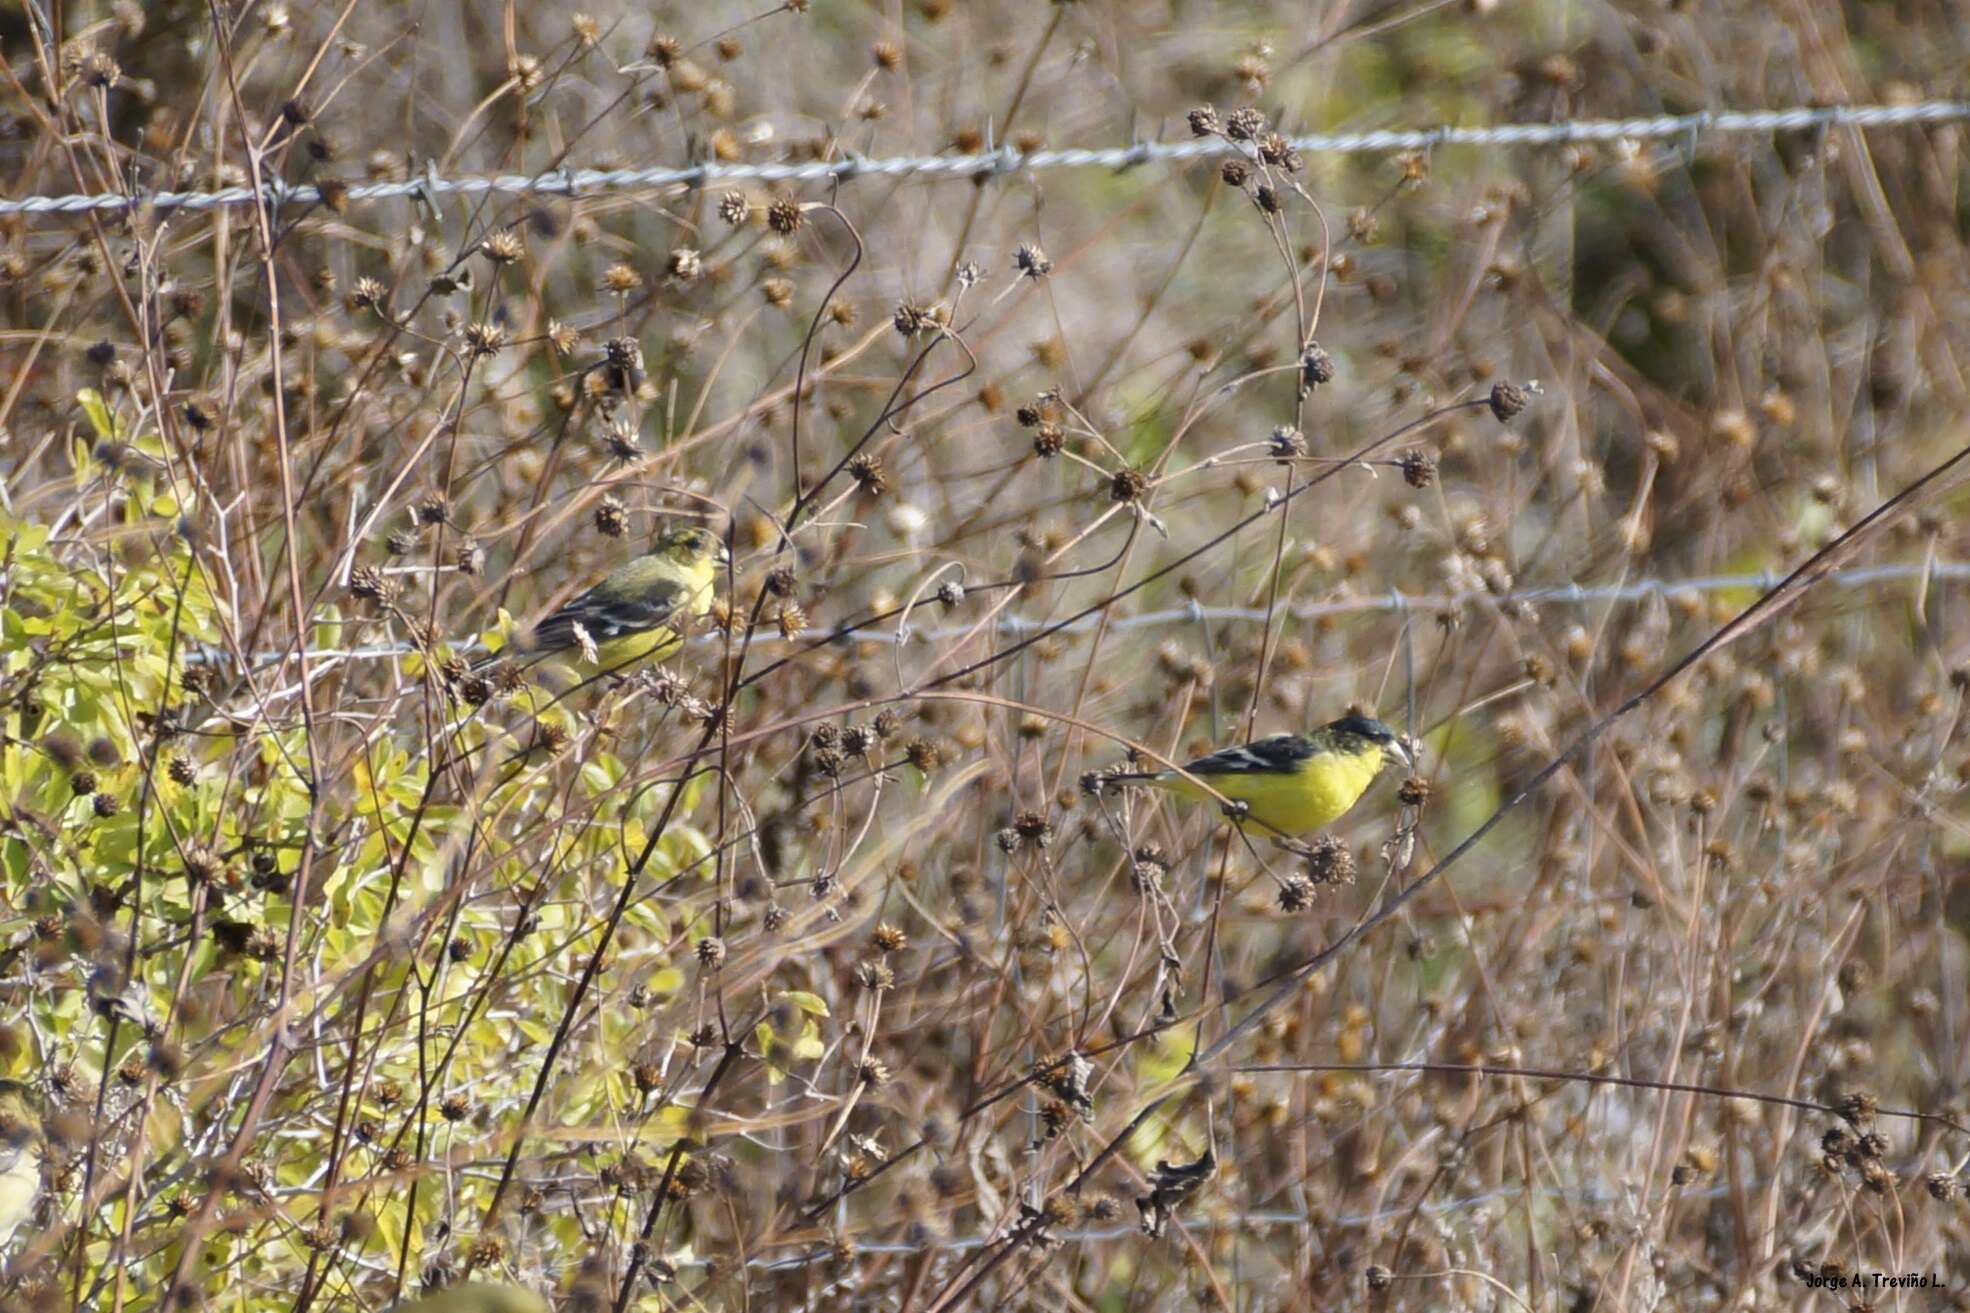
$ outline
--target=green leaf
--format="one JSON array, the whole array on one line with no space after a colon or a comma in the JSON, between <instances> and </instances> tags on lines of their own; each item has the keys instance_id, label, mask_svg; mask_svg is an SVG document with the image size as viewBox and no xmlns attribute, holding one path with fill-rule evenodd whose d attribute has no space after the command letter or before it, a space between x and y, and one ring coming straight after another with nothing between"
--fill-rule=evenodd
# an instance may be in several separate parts
<instances>
[{"instance_id":1,"label":"green leaf","mask_svg":"<svg viewBox=\"0 0 1970 1313\"><path fill-rule=\"evenodd\" d=\"M826 1002L818 996L810 992L795 990L787 990L782 993L781 997L791 1002L802 1011L814 1016L825 1017L832 1015Z\"/></svg>"},{"instance_id":2,"label":"green leaf","mask_svg":"<svg viewBox=\"0 0 1970 1313\"><path fill-rule=\"evenodd\" d=\"M117 435L117 425L103 397L94 388L83 388L76 395L76 399L83 409L99 439L114 439Z\"/></svg>"}]
</instances>

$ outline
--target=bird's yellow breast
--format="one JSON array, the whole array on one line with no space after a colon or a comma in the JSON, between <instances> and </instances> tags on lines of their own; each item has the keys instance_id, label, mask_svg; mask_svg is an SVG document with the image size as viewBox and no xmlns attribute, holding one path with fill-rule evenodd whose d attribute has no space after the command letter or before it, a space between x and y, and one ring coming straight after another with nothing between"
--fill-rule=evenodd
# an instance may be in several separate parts
<instances>
[{"instance_id":1,"label":"bird's yellow breast","mask_svg":"<svg viewBox=\"0 0 1970 1313\"><path fill-rule=\"evenodd\" d=\"M1261 771L1217 774L1198 777L1225 797L1245 803L1248 810L1240 826L1254 832L1297 836L1324 827L1351 809L1378 776L1386 761L1381 747L1375 746L1363 752L1323 752L1307 759L1294 772ZM1154 781L1173 792L1195 800L1207 800L1212 796L1181 776L1171 775Z\"/></svg>"},{"instance_id":2,"label":"bird's yellow breast","mask_svg":"<svg viewBox=\"0 0 1970 1313\"><path fill-rule=\"evenodd\" d=\"M665 661L681 647L686 618L696 619L708 614L715 597L718 563L706 558L682 568L690 591L678 605L672 623L606 641L598 645L596 667L605 670L622 670L646 661Z\"/></svg>"},{"instance_id":3,"label":"bird's yellow breast","mask_svg":"<svg viewBox=\"0 0 1970 1313\"><path fill-rule=\"evenodd\" d=\"M596 666L604 670L617 670L649 660L662 661L675 653L682 644L681 636L671 627L667 625L653 629L630 634L598 644Z\"/></svg>"}]
</instances>

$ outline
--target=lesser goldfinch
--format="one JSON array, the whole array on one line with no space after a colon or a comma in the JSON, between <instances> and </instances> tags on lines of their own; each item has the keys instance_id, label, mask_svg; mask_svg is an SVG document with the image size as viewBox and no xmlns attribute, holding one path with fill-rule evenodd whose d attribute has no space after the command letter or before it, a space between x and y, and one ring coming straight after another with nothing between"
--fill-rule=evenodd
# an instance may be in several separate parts
<instances>
[{"instance_id":1,"label":"lesser goldfinch","mask_svg":"<svg viewBox=\"0 0 1970 1313\"><path fill-rule=\"evenodd\" d=\"M483 1282L469 1282L451 1286L397 1306L395 1313L550 1313L547 1301L537 1293L512 1285Z\"/></svg>"},{"instance_id":2,"label":"lesser goldfinch","mask_svg":"<svg viewBox=\"0 0 1970 1313\"><path fill-rule=\"evenodd\" d=\"M475 669L492 665L512 655L531 660L573 654L602 671L617 671L645 660L664 660L681 646L686 622L706 615L714 600L718 576L730 558L719 535L696 526L664 534L649 553L617 567L600 582L548 615L505 649L476 663Z\"/></svg>"},{"instance_id":3,"label":"lesser goldfinch","mask_svg":"<svg viewBox=\"0 0 1970 1313\"><path fill-rule=\"evenodd\" d=\"M0 1079L0 1249L4 1249L24 1222L32 1215L40 1184L43 1137L43 1126L33 1106L29 1087L15 1080Z\"/></svg>"},{"instance_id":4,"label":"lesser goldfinch","mask_svg":"<svg viewBox=\"0 0 1970 1313\"><path fill-rule=\"evenodd\" d=\"M1185 776L1193 776L1246 809L1237 821L1243 827L1282 836L1296 836L1326 826L1350 810L1388 764L1414 765L1408 749L1388 725L1367 717L1347 716L1304 735L1273 735L1242 746L1230 747L1189 762L1182 773L1173 770L1121 773L1104 777L1106 781L1139 781L1191 800L1209 800L1213 795Z\"/></svg>"}]
</instances>

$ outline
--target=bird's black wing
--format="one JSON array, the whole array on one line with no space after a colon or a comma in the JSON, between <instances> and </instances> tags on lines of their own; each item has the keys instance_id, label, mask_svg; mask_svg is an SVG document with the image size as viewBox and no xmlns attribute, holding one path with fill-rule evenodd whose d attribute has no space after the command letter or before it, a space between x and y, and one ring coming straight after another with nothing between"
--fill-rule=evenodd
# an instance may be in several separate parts
<instances>
[{"instance_id":1,"label":"bird's black wing","mask_svg":"<svg viewBox=\"0 0 1970 1313\"><path fill-rule=\"evenodd\" d=\"M1296 735L1279 734L1267 737L1246 745L1224 749L1188 763L1185 768L1190 774L1200 776L1261 773L1292 773L1303 762L1315 754L1319 746L1310 740Z\"/></svg>"},{"instance_id":2,"label":"bird's black wing","mask_svg":"<svg viewBox=\"0 0 1970 1313\"><path fill-rule=\"evenodd\" d=\"M592 642L599 644L628 635L647 632L665 625L673 616L684 596L684 583L667 579L646 596L632 599L603 599L592 590L569 602L539 622L532 631L532 645L545 651L576 646L575 626L579 625Z\"/></svg>"}]
</instances>

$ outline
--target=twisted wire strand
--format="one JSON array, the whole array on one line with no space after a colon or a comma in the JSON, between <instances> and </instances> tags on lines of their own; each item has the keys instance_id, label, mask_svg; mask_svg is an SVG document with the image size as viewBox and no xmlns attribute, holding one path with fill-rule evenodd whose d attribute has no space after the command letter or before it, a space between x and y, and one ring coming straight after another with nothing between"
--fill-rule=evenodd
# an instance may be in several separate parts
<instances>
[{"instance_id":1,"label":"twisted wire strand","mask_svg":"<svg viewBox=\"0 0 1970 1313\"><path fill-rule=\"evenodd\" d=\"M449 178L429 174L404 180L351 184L345 190L349 203L418 195L534 194L576 196L588 193L736 181L795 183L870 176L970 177L1028 170L1090 167L1127 168L1152 162L1193 160L1237 152L1241 147L1220 137L1101 148L1065 148L1020 152L1008 146L974 154L865 157L850 152L837 159L807 162L701 163L685 166L560 170L534 175L511 174ZM1862 128L1959 121L1970 117L1970 101L1934 100L1902 105L1825 106L1746 111L1705 111L1621 119L1311 134L1289 139L1302 154L1378 153L1441 147L1538 145L1839 128ZM249 203L259 197L272 207L320 202L318 187L269 178L260 192L240 185L213 190L39 195L0 200L0 214L66 215L137 208L198 210Z\"/></svg>"},{"instance_id":2,"label":"twisted wire strand","mask_svg":"<svg viewBox=\"0 0 1970 1313\"><path fill-rule=\"evenodd\" d=\"M1398 591L1298 606L1275 612L1273 618L1301 621L1368 612L1397 611L1441 613L1476 603L1583 605L1599 602L1621 603L1740 589L1768 590L1781 576L1768 571L1691 577L1667 580L1650 578L1619 585L1559 585L1530 587L1497 594L1478 591L1431 596L1411 596ZM1833 571L1824 577L1824 584L1850 588L1923 578L1936 582L1970 581L1970 563L1890 564ZM925 629L871 626L811 632L789 640L763 633L755 641L810 644L842 640L896 643L936 642L972 633L971 625L956 624ZM1218 621L1265 621L1268 612L1261 608L1191 604L1109 619L1107 627L1111 633L1173 624ZM364 647L312 650L310 659L369 660L403 656L417 649L407 644L382 644ZM1047 619L1007 615L993 622L997 632L1014 636L1049 626ZM192 663L230 660L229 654L216 651L187 653ZM1064 625L1059 632L1084 632L1097 626L1099 615ZM271 664L293 658L292 651L257 653L255 662ZM718 635L703 635L694 642L722 643Z\"/></svg>"}]
</instances>

